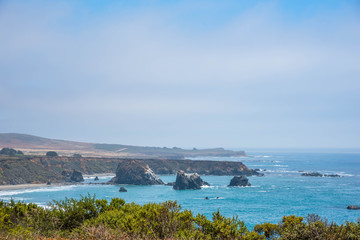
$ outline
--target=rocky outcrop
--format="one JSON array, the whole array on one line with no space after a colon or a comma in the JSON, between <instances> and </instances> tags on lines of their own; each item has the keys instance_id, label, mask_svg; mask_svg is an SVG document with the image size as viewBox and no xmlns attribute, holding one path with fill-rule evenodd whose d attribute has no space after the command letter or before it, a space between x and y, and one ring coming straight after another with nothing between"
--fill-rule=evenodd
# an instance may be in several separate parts
<instances>
[{"instance_id":1,"label":"rocky outcrop","mask_svg":"<svg viewBox=\"0 0 360 240\"><path fill-rule=\"evenodd\" d=\"M119 192L127 192L127 189L123 188L125 187L120 187Z\"/></svg>"},{"instance_id":2,"label":"rocky outcrop","mask_svg":"<svg viewBox=\"0 0 360 240\"><path fill-rule=\"evenodd\" d=\"M116 175L110 182L110 183L117 184L122 184L145 185L157 185L164 184L164 183L149 167L149 166L142 162L140 161L133 160L129 161L124 161L119 163L117 168L116 171Z\"/></svg>"},{"instance_id":3,"label":"rocky outcrop","mask_svg":"<svg viewBox=\"0 0 360 240\"><path fill-rule=\"evenodd\" d=\"M263 175L251 169L250 169L241 162L221 161L195 160L184 160L162 159L145 159L141 161L143 161L150 166L151 169L157 174L176 174L179 169L187 173L197 173L201 175L216 175L220 176L231 175L242 175L251 176L253 175L258 176Z\"/></svg>"},{"instance_id":4,"label":"rocky outcrop","mask_svg":"<svg viewBox=\"0 0 360 240\"><path fill-rule=\"evenodd\" d=\"M84 180L84 179L81 172L77 171L78 170L73 170L72 174L71 172L70 180L74 182L83 182Z\"/></svg>"},{"instance_id":5,"label":"rocky outcrop","mask_svg":"<svg viewBox=\"0 0 360 240\"><path fill-rule=\"evenodd\" d=\"M302 173L301 176L306 176L321 177L341 177L340 175L336 174L323 174L316 172L304 172L306 173Z\"/></svg>"},{"instance_id":6,"label":"rocky outcrop","mask_svg":"<svg viewBox=\"0 0 360 240\"><path fill-rule=\"evenodd\" d=\"M340 175L336 174L325 174L322 176L327 177L342 177Z\"/></svg>"},{"instance_id":7,"label":"rocky outcrop","mask_svg":"<svg viewBox=\"0 0 360 240\"><path fill-rule=\"evenodd\" d=\"M126 164L134 160L138 161L150 167L155 174L176 174L177 171L182 170L187 173L192 173L196 172L200 175L227 175L231 176L242 175L251 176L253 175L258 176L263 174L248 168L241 162L219 161L193 160L156 159L130 159L108 158L93 158L83 157L81 158L67 157L21 156L17 155L11 158L0 160L0 185L11 184L42 183L49 181L53 183L65 182L71 182L70 178L71 172L75 169L84 174L114 173L119 163Z\"/></svg>"},{"instance_id":8,"label":"rocky outcrop","mask_svg":"<svg viewBox=\"0 0 360 240\"><path fill-rule=\"evenodd\" d=\"M84 179L81 172L80 172L76 170L74 168L72 172L64 170L60 173L65 177L65 181L68 182L83 182L84 180Z\"/></svg>"},{"instance_id":9,"label":"rocky outcrop","mask_svg":"<svg viewBox=\"0 0 360 240\"><path fill-rule=\"evenodd\" d=\"M209 186L209 184L201 179L199 175L196 173L188 174L190 173L185 173L182 171L178 171L177 173L176 180L175 185L174 183L173 189L177 190L194 189L201 189L201 186Z\"/></svg>"},{"instance_id":10,"label":"rocky outcrop","mask_svg":"<svg viewBox=\"0 0 360 240\"><path fill-rule=\"evenodd\" d=\"M302 173L301 176L306 176L319 177L323 177L323 175L317 172L305 172L307 173Z\"/></svg>"},{"instance_id":11,"label":"rocky outcrop","mask_svg":"<svg viewBox=\"0 0 360 240\"><path fill-rule=\"evenodd\" d=\"M350 205L346 207L348 208L346 209L353 210L360 210L360 207L355 205Z\"/></svg>"},{"instance_id":12,"label":"rocky outcrop","mask_svg":"<svg viewBox=\"0 0 360 240\"><path fill-rule=\"evenodd\" d=\"M252 185L248 182L248 178L245 176L234 176L231 180L229 185L227 186L237 186L241 187L250 186Z\"/></svg>"},{"instance_id":13,"label":"rocky outcrop","mask_svg":"<svg viewBox=\"0 0 360 240\"><path fill-rule=\"evenodd\" d=\"M94 180L95 181L99 181L99 179L97 175Z\"/></svg>"}]
</instances>

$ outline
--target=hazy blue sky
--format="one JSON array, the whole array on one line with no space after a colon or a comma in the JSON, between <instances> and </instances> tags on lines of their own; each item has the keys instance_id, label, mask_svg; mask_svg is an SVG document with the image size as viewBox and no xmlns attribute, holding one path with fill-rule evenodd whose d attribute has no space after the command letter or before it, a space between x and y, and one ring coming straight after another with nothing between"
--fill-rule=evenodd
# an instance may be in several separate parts
<instances>
[{"instance_id":1,"label":"hazy blue sky","mask_svg":"<svg viewBox=\"0 0 360 240\"><path fill-rule=\"evenodd\" d=\"M266 147L331 148L360 147L360 1L305 1L251 1L247 0L221 1L88 1L16 1L0 1L0 132L26 133L50 138L153 146L204 147L218 146L235 148Z\"/></svg>"}]
</instances>

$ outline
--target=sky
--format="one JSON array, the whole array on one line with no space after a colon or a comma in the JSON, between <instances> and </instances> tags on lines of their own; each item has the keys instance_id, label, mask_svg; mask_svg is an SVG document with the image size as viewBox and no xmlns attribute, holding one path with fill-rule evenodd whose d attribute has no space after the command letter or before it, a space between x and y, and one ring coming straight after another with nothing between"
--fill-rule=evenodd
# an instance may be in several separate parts
<instances>
[{"instance_id":1,"label":"sky","mask_svg":"<svg viewBox=\"0 0 360 240\"><path fill-rule=\"evenodd\" d=\"M360 1L310 1L306 0L278 1L235 0L223 1L147 1L91 1L16 1L0 0L0 133L22 133L51 138L90 142L100 142L147 146L159 146L192 148L219 147L244 149L249 148L360 148Z\"/></svg>"}]
</instances>

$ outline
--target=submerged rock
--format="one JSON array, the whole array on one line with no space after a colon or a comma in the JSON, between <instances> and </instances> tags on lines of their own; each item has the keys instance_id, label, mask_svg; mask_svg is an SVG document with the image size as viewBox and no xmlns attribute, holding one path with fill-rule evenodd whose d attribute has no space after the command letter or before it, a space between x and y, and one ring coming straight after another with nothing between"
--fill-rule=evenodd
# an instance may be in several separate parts
<instances>
[{"instance_id":1,"label":"submerged rock","mask_svg":"<svg viewBox=\"0 0 360 240\"><path fill-rule=\"evenodd\" d=\"M326 177L342 177L340 175L336 174L326 174L322 176Z\"/></svg>"},{"instance_id":2,"label":"submerged rock","mask_svg":"<svg viewBox=\"0 0 360 240\"><path fill-rule=\"evenodd\" d=\"M176 181L174 185L173 184L173 189L177 190L194 189L201 189L201 186L209 186L209 184L201 179L199 175L197 173L187 174L180 170L180 171L177 172Z\"/></svg>"},{"instance_id":3,"label":"submerged rock","mask_svg":"<svg viewBox=\"0 0 360 240\"><path fill-rule=\"evenodd\" d=\"M120 187L119 192L127 192L127 189L123 188L125 187Z\"/></svg>"},{"instance_id":4,"label":"submerged rock","mask_svg":"<svg viewBox=\"0 0 360 240\"><path fill-rule=\"evenodd\" d=\"M252 185L248 182L248 178L245 176L234 176L231 180L229 185L227 186L238 186L242 187L246 186L250 186Z\"/></svg>"},{"instance_id":5,"label":"submerged rock","mask_svg":"<svg viewBox=\"0 0 360 240\"><path fill-rule=\"evenodd\" d=\"M321 174L317 172L304 172L306 173L302 173L301 176L308 176L319 177L323 177L323 174Z\"/></svg>"},{"instance_id":6,"label":"submerged rock","mask_svg":"<svg viewBox=\"0 0 360 240\"><path fill-rule=\"evenodd\" d=\"M350 205L346 207L348 208L346 209L353 210L360 210L360 207L355 205Z\"/></svg>"},{"instance_id":7,"label":"submerged rock","mask_svg":"<svg viewBox=\"0 0 360 240\"><path fill-rule=\"evenodd\" d=\"M143 162L133 160L131 161L124 161L119 163L116 172L116 176L110 180L110 183L117 184L122 184L145 185L160 185L165 183L150 169L148 165Z\"/></svg>"},{"instance_id":8,"label":"submerged rock","mask_svg":"<svg viewBox=\"0 0 360 240\"><path fill-rule=\"evenodd\" d=\"M83 182L84 180L83 175L82 177L82 173L74 169L72 173L71 172L70 180L76 182Z\"/></svg>"}]
</instances>

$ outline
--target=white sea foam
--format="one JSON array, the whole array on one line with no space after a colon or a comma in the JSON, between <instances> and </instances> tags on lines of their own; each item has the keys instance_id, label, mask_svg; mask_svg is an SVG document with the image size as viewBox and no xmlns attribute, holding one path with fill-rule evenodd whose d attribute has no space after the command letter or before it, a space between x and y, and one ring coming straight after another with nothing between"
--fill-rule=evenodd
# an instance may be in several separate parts
<instances>
[{"instance_id":1,"label":"white sea foam","mask_svg":"<svg viewBox=\"0 0 360 240\"><path fill-rule=\"evenodd\" d=\"M265 172L274 173L298 173L298 171L290 170L265 170Z\"/></svg>"},{"instance_id":2,"label":"white sea foam","mask_svg":"<svg viewBox=\"0 0 360 240\"><path fill-rule=\"evenodd\" d=\"M58 187L52 187L38 188L28 189L14 190L10 190L0 191L0 195L1 199L3 196L11 196L28 193L43 192L54 192L58 191L69 190L75 187L76 186L62 186Z\"/></svg>"},{"instance_id":3,"label":"white sea foam","mask_svg":"<svg viewBox=\"0 0 360 240\"><path fill-rule=\"evenodd\" d=\"M251 167L268 167L272 165L251 165L249 164L246 166Z\"/></svg>"},{"instance_id":4,"label":"white sea foam","mask_svg":"<svg viewBox=\"0 0 360 240\"><path fill-rule=\"evenodd\" d=\"M22 201L30 200L31 198L14 197L1 197L1 200L6 201L14 200L15 202Z\"/></svg>"},{"instance_id":5,"label":"white sea foam","mask_svg":"<svg viewBox=\"0 0 360 240\"><path fill-rule=\"evenodd\" d=\"M343 177L351 177L355 175L347 173L344 172L330 171L322 170L324 171L319 171L324 174L329 174L327 175L332 174L336 174Z\"/></svg>"},{"instance_id":6,"label":"white sea foam","mask_svg":"<svg viewBox=\"0 0 360 240\"><path fill-rule=\"evenodd\" d=\"M273 156L261 155L254 155L256 156L252 156L250 157L259 158L269 158Z\"/></svg>"},{"instance_id":7,"label":"white sea foam","mask_svg":"<svg viewBox=\"0 0 360 240\"><path fill-rule=\"evenodd\" d=\"M306 172L318 172L322 174L329 175L338 175L342 177L352 177L356 175L352 174L340 171L341 172L337 171L333 171L325 170L314 171L311 170L307 171L303 171Z\"/></svg>"}]
</instances>

